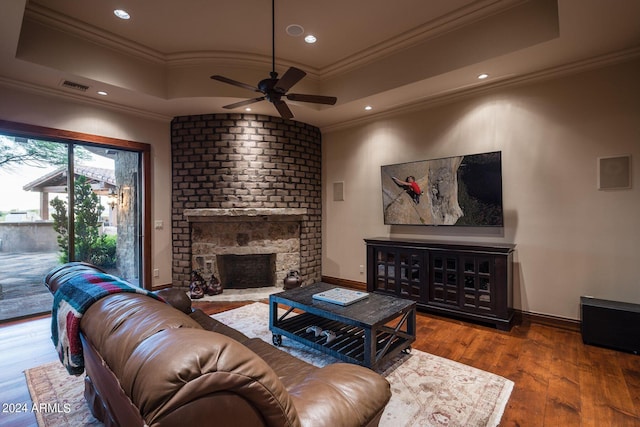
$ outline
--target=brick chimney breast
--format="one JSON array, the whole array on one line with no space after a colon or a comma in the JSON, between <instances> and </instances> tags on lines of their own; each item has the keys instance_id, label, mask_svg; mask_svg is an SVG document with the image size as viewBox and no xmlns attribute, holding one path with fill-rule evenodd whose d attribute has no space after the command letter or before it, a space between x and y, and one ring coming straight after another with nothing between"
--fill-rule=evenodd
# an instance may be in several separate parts
<instances>
[{"instance_id":1,"label":"brick chimney breast","mask_svg":"<svg viewBox=\"0 0 640 427\"><path fill-rule=\"evenodd\" d=\"M173 286L188 288L191 270L195 268L217 271L217 257L222 255L273 254L275 261L275 284L280 287L289 269L299 270L304 284L320 281L321 275L321 135L318 128L302 123L269 116L245 114L214 114L176 117L171 123L172 179L172 220Z\"/></svg>"}]
</instances>

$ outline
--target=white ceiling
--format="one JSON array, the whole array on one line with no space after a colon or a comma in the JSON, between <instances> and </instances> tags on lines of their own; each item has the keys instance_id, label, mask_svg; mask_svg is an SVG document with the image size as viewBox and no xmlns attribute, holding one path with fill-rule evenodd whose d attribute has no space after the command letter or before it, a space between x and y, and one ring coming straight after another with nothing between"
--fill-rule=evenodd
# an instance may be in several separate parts
<instances>
[{"instance_id":1,"label":"white ceiling","mask_svg":"<svg viewBox=\"0 0 640 427\"><path fill-rule=\"evenodd\" d=\"M337 105L329 107L288 101L296 119L327 129L378 114L501 84L528 81L640 56L640 0L364 0L275 0L276 70L281 74L290 66L297 66L309 74L289 92L337 96ZM216 73L255 86L271 69L271 2L267 0L157 0L144 2L131 0L3 0L0 18L0 84L87 101L165 120L181 115L226 112L221 106L258 95L252 92L209 79ZM318 38L317 44L307 45L301 37L288 36L284 28L296 23ZM278 115L274 107L265 101L252 105L254 113ZM85 93L60 86L65 79L91 87ZM125 8L133 18L124 22L113 15L114 8ZM479 82L477 75L485 71L490 78ZM97 95L98 89L109 92L107 97ZM364 110L365 104L374 106L370 113Z\"/></svg>"}]
</instances>

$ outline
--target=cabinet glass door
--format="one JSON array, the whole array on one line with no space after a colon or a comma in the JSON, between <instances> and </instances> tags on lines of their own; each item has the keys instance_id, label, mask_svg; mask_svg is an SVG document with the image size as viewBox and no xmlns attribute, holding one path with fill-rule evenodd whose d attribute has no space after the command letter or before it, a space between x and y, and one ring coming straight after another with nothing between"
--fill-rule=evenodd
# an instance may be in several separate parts
<instances>
[{"instance_id":1,"label":"cabinet glass door","mask_svg":"<svg viewBox=\"0 0 640 427\"><path fill-rule=\"evenodd\" d=\"M459 306L459 275L458 270L459 264L458 257L454 255L440 254L432 254L431 271L433 278L429 297L430 301L446 305Z\"/></svg>"},{"instance_id":2,"label":"cabinet glass door","mask_svg":"<svg viewBox=\"0 0 640 427\"><path fill-rule=\"evenodd\" d=\"M463 261L464 293L464 307L468 309L472 309L476 311L492 311L494 307L493 288L491 266L491 259L484 257L465 257Z\"/></svg>"},{"instance_id":3,"label":"cabinet glass door","mask_svg":"<svg viewBox=\"0 0 640 427\"><path fill-rule=\"evenodd\" d=\"M375 249L375 256L376 262L375 281L376 291L381 291L391 293L395 293L396 287L396 254L394 250Z\"/></svg>"},{"instance_id":4,"label":"cabinet glass door","mask_svg":"<svg viewBox=\"0 0 640 427\"><path fill-rule=\"evenodd\" d=\"M425 279L422 266L425 264L423 260L424 256L421 252L413 251L405 251L401 250L399 253L400 277L399 278L400 286L399 288L401 297L411 299L418 300L422 299L422 281Z\"/></svg>"}]
</instances>

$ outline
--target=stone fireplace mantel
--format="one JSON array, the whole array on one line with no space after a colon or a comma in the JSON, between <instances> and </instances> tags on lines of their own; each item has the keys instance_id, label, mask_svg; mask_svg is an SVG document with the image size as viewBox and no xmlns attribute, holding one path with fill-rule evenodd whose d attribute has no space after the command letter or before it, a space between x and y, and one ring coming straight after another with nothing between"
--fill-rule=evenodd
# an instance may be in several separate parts
<instances>
[{"instance_id":1,"label":"stone fireplace mantel","mask_svg":"<svg viewBox=\"0 0 640 427\"><path fill-rule=\"evenodd\" d=\"M301 221L307 213L307 208L229 208L225 209L219 208L202 208L198 209L185 209L183 213L188 222L227 222L268 221Z\"/></svg>"}]
</instances>

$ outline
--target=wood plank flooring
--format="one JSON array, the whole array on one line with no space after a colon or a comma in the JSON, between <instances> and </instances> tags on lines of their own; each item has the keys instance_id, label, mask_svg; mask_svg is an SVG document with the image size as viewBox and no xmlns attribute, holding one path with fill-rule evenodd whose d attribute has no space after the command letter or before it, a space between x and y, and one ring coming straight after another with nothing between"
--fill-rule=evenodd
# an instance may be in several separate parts
<instances>
[{"instance_id":1,"label":"wood plank flooring","mask_svg":"<svg viewBox=\"0 0 640 427\"><path fill-rule=\"evenodd\" d=\"M578 332L525 321L508 332L464 322L418 313L417 320L417 339L414 348L476 367L506 377L516 383L500 426L559 426L610 427L640 426L640 356L597 347L584 345ZM57 359L50 337L50 318L44 317L0 326L0 404L31 402L23 372L26 369ZM14 414L0 413L0 427L36 426L34 414ZM245 303L216 303L194 302L194 306L200 307L209 314L239 307Z\"/></svg>"}]
</instances>

